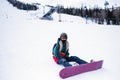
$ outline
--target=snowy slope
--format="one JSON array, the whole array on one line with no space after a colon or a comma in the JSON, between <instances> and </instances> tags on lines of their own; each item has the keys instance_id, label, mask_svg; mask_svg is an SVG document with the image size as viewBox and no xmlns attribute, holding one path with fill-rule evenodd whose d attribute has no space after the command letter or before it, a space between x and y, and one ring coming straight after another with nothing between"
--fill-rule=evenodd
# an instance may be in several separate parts
<instances>
[{"instance_id":1,"label":"snowy slope","mask_svg":"<svg viewBox=\"0 0 120 80\"><path fill-rule=\"evenodd\" d=\"M63 15L64 22L58 22L56 18L54 21L50 21L40 20L35 16L39 16L39 11L33 12L28 12L16 9L14 7L4 0L0 2L0 80L42 80L40 79L47 80L62 80L59 76L59 71L64 67L55 64L53 60L52 59L52 52L51 54L53 44L56 42L61 32L65 32L68 33L68 38L70 45L70 51L71 55L76 55L85 60L89 62L90 59L99 60L103 59L104 60L104 64L102 69L95 71L86 73L72 77L65 79L68 80L102 80L120 80L119 74L120 68L119 70L120 65L119 61L120 51L120 28L119 26L115 26L99 25L90 23L85 25L85 21L81 19L77 22L66 21L68 17L71 19L76 20L76 17L65 15ZM52 15L56 17L58 17L56 13Z\"/></svg>"}]
</instances>

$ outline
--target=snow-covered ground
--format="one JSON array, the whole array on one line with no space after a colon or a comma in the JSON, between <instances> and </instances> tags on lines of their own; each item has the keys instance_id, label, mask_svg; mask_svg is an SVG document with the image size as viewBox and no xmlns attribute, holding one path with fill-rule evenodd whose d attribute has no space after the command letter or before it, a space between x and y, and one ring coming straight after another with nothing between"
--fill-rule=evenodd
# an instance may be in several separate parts
<instances>
[{"instance_id":1,"label":"snow-covered ground","mask_svg":"<svg viewBox=\"0 0 120 80\"><path fill-rule=\"evenodd\" d=\"M50 21L40 20L41 19L37 18L43 14L38 15L43 11L40 12L40 10L33 12L34 11L26 12L28 11L19 10L4 0L0 1L0 80L42 80L40 79L47 80L62 80L59 76L59 72L63 67L55 64L52 58L52 48L57 39L62 32L66 32L68 35L68 40L70 44L70 51L69 51L71 55L75 55L89 62L91 60L89 59L100 60L104 60L103 68L95 71L82 74L71 77L66 79L67 80L120 80L119 73L120 75L120 64L119 60L120 52L120 26L110 25L98 25L89 21L89 24L85 24L85 20L79 17L75 17L67 15L62 14L62 16L63 22L58 22L58 15L57 13L53 14L55 20L54 21Z\"/></svg>"}]
</instances>

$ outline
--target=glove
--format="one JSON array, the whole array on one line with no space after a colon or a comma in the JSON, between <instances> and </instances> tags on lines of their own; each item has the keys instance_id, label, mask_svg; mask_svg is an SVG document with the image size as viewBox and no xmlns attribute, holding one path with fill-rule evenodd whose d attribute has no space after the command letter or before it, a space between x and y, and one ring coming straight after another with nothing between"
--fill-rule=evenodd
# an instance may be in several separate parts
<instances>
[{"instance_id":1,"label":"glove","mask_svg":"<svg viewBox=\"0 0 120 80\"><path fill-rule=\"evenodd\" d=\"M66 59L63 58L59 60L58 63L61 64L67 61L66 60Z\"/></svg>"}]
</instances>

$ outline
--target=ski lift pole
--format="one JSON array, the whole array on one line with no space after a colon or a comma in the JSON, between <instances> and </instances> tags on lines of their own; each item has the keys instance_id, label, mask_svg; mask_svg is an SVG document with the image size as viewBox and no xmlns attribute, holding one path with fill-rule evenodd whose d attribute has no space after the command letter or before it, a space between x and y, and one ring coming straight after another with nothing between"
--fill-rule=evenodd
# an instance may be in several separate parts
<instances>
[{"instance_id":1,"label":"ski lift pole","mask_svg":"<svg viewBox=\"0 0 120 80\"><path fill-rule=\"evenodd\" d=\"M61 22L61 18L60 9L62 7L58 6L58 9L59 13L58 11L59 17L59 22Z\"/></svg>"},{"instance_id":2,"label":"ski lift pole","mask_svg":"<svg viewBox=\"0 0 120 80\"><path fill-rule=\"evenodd\" d=\"M60 0L59 1L59 2L57 6L58 7L57 11L58 9L58 15L59 13L58 19L59 17L59 22L61 22L61 18L60 9L61 9Z\"/></svg>"},{"instance_id":3,"label":"ski lift pole","mask_svg":"<svg viewBox=\"0 0 120 80\"><path fill-rule=\"evenodd\" d=\"M45 13L45 6L43 6L43 16Z\"/></svg>"},{"instance_id":4,"label":"ski lift pole","mask_svg":"<svg viewBox=\"0 0 120 80\"><path fill-rule=\"evenodd\" d=\"M26 4L26 10L28 13L28 4Z\"/></svg>"}]
</instances>

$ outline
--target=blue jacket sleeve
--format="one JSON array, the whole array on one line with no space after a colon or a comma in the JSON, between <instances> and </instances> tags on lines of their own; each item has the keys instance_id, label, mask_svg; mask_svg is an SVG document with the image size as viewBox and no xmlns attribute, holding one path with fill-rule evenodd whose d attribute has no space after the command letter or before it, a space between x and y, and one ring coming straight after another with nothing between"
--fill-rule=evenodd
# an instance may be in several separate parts
<instances>
[{"instance_id":1,"label":"blue jacket sleeve","mask_svg":"<svg viewBox=\"0 0 120 80\"><path fill-rule=\"evenodd\" d=\"M60 54L59 49L60 47L59 42L60 40L59 37L56 45L53 51L54 51L54 56L59 59L63 58L62 57Z\"/></svg>"}]
</instances>

